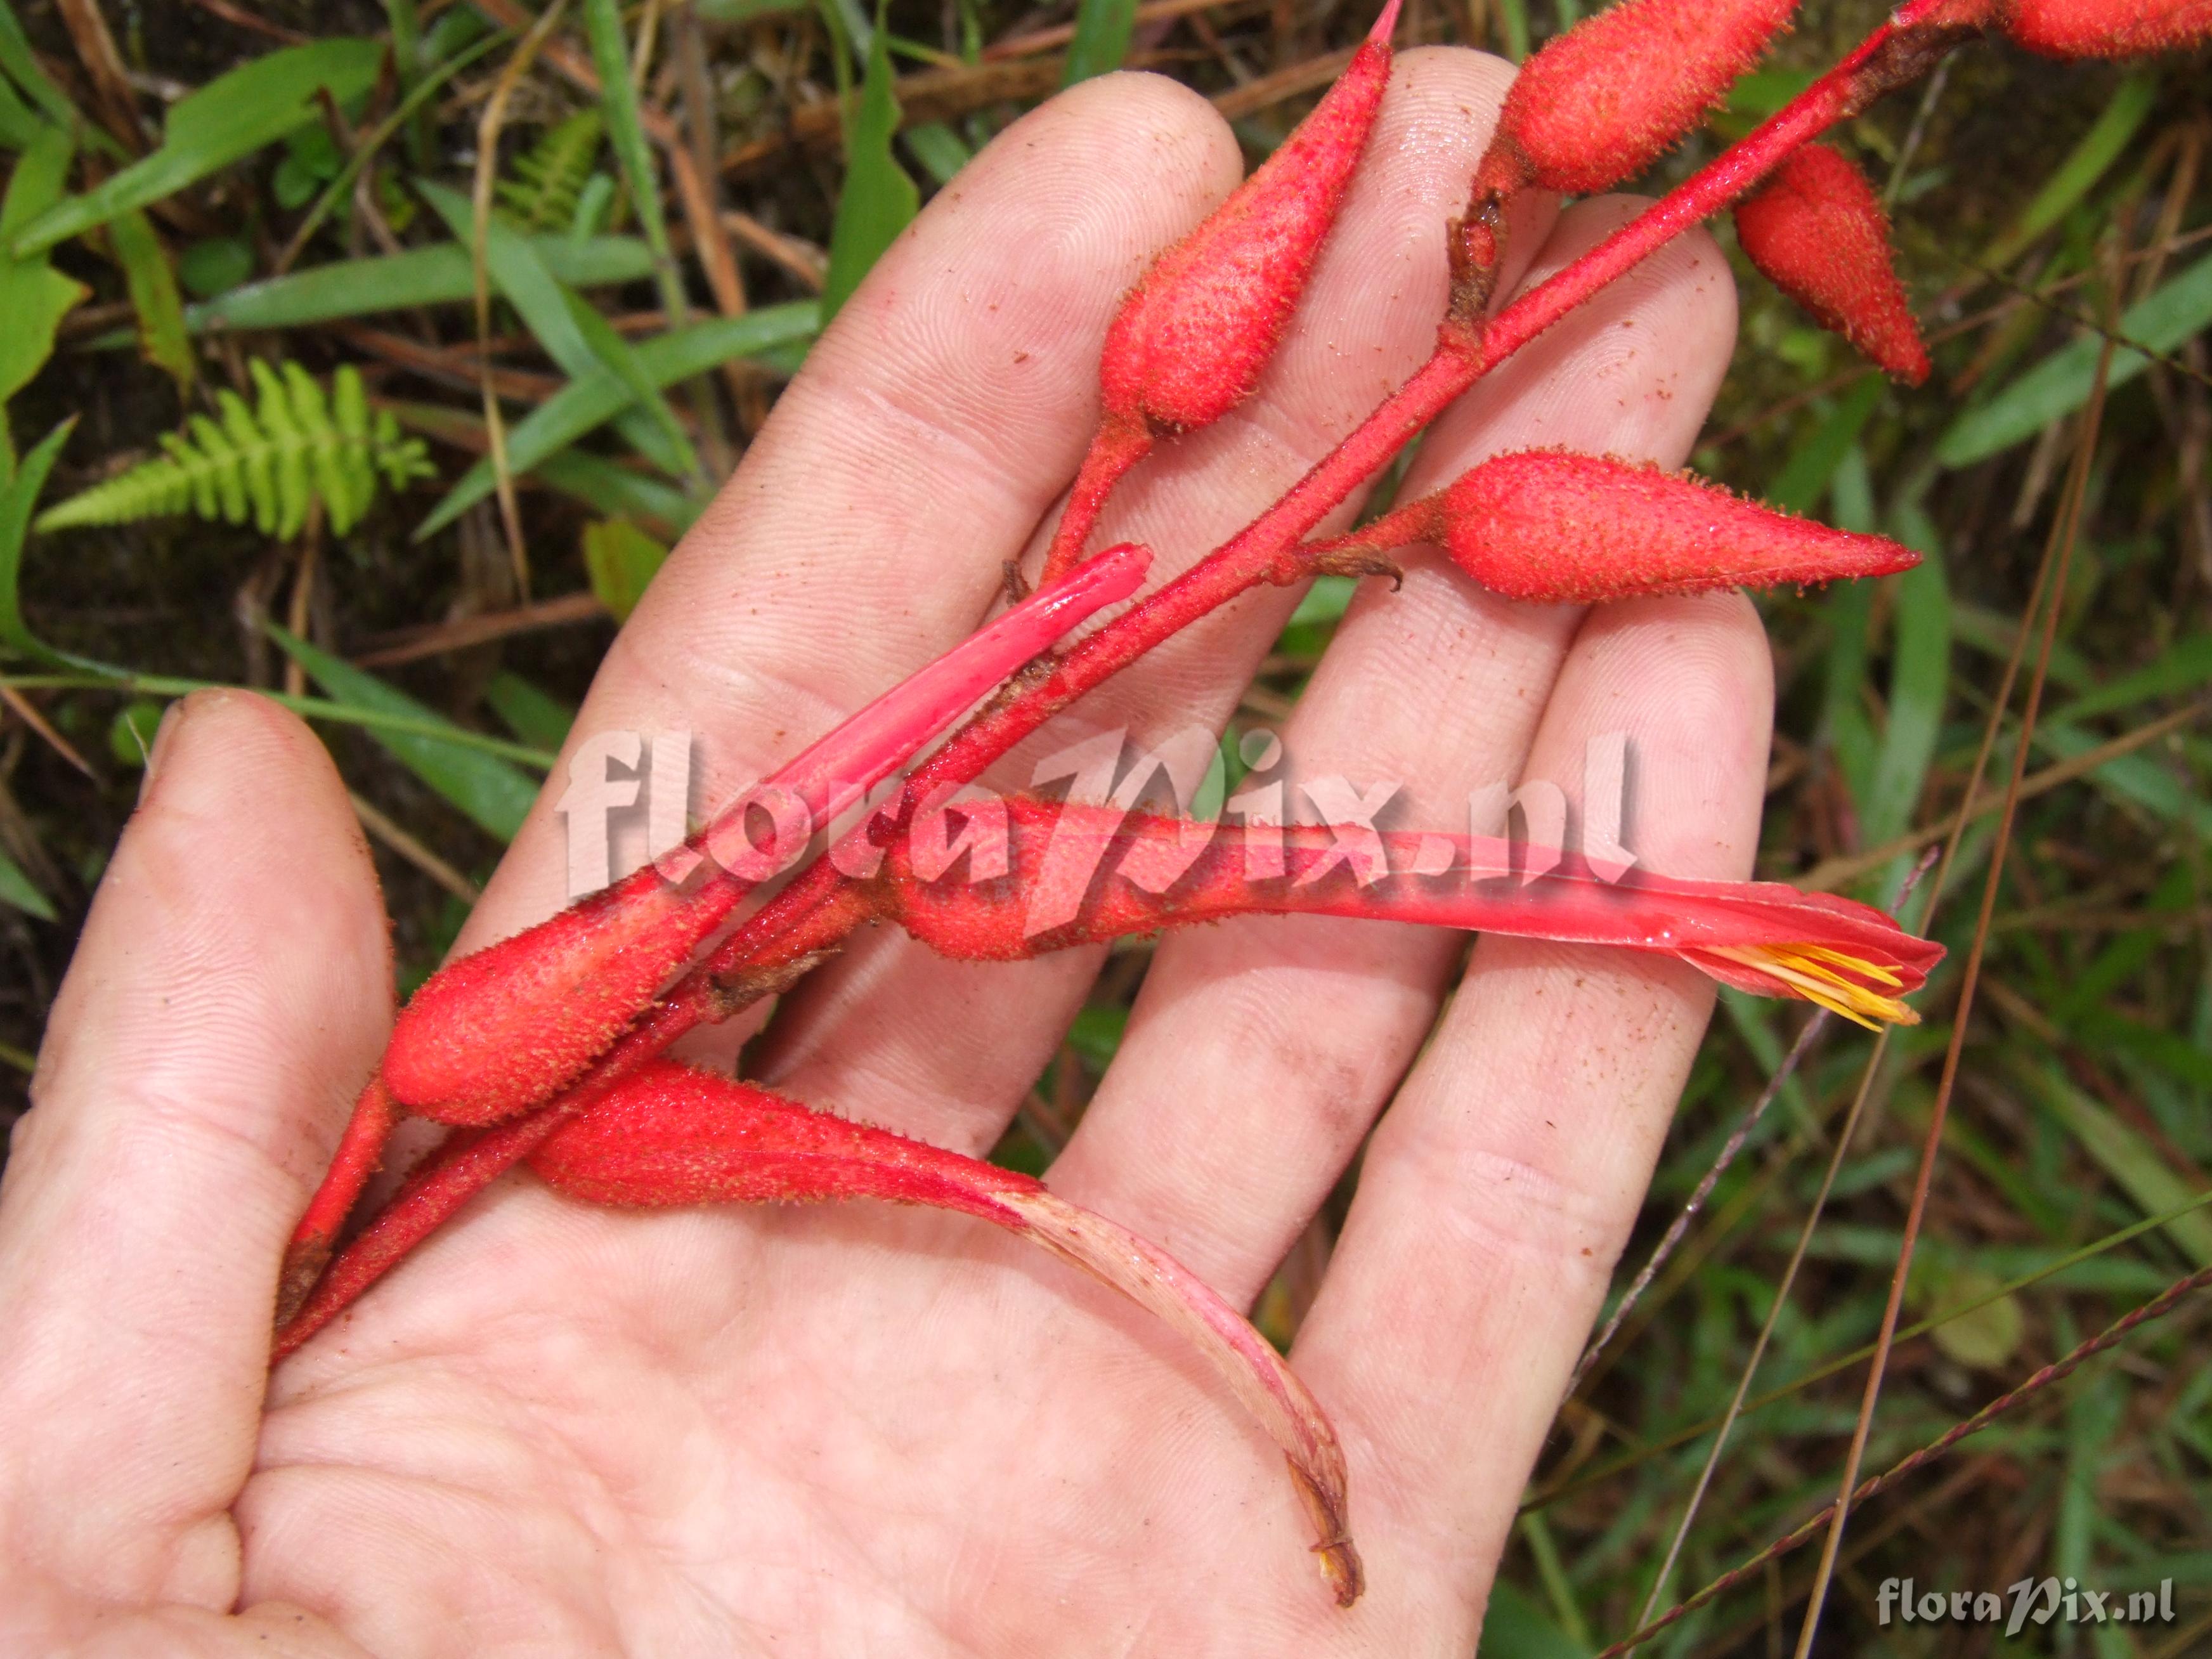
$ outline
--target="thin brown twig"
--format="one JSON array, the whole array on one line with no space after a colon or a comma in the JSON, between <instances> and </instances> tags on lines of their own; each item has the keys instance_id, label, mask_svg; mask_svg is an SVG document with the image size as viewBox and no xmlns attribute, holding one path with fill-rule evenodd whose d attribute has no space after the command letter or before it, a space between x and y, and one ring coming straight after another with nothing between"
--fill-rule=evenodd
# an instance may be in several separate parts
<instances>
[{"instance_id":1,"label":"thin brown twig","mask_svg":"<svg viewBox=\"0 0 2212 1659\"><path fill-rule=\"evenodd\" d=\"M2041 769L2022 780L2018 798L2022 803L2063 786L2197 721L2212 710L2212 700L2192 703L2097 746ZM1962 813L1956 810L1945 818L1863 853L1826 860L1794 883L1805 890L1829 891L1948 836ZM1977 820L2001 810L2006 799L2004 792L1990 790L1977 793L1962 816ZM2009 683L2002 690L2008 697Z\"/></svg>"},{"instance_id":2,"label":"thin brown twig","mask_svg":"<svg viewBox=\"0 0 2212 1659\"><path fill-rule=\"evenodd\" d=\"M1844 1120L1836 1137L1822 1180L1800 1228L1798 1237L1729 1401L1715 1431L1714 1440L1638 1616L1638 1625L1649 1623L1670 1577L1714 1475L1733 1427L1743 1414L1749 1389L1797 1277L1844 1160L1847 1155L1887 1051L1892 1028L1885 1027L1878 1035Z\"/></svg>"},{"instance_id":3,"label":"thin brown twig","mask_svg":"<svg viewBox=\"0 0 2212 1659\"><path fill-rule=\"evenodd\" d=\"M25 695L13 686L0 686L0 701L64 760L85 776L97 780L97 774L79 751L71 745Z\"/></svg>"},{"instance_id":4,"label":"thin brown twig","mask_svg":"<svg viewBox=\"0 0 2212 1659\"><path fill-rule=\"evenodd\" d=\"M386 848L453 896L473 906L482 892L469 878L359 794L348 792L356 816L367 831Z\"/></svg>"},{"instance_id":5,"label":"thin brown twig","mask_svg":"<svg viewBox=\"0 0 2212 1659\"><path fill-rule=\"evenodd\" d=\"M1925 1213L1972 1010L1973 1000L2003 875L2027 759L2045 685L2087 495L2115 344L2109 334L2104 341L2080 435L2069 489L2060 514L2058 552L2045 601L2045 624L2022 715L1972 939L1966 956L1951 1030L1876 1345L1797 1647L1796 1659L1808 1659L1837 1559L1899 1318L1912 1258Z\"/></svg>"},{"instance_id":6,"label":"thin brown twig","mask_svg":"<svg viewBox=\"0 0 2212 1659\"><path fill-rule=\"evenodd\" d=\"M1600 1331L1590 1340L1570 1378L1565 1396L1574 1395L1665 1262L1674 1252L1718 1182L1826 1028L1830 1016L1826 1009L1815 1009L1804 1024L1794 1042L1682 1206Z\"/></svg>"},{"instance_id":7,"label":"thin brown twig","mask_svg":"<svg viewBox=\"0 0 2212 1659\"><path fill-rule=\"evenodd\" d=\"M1844 1121L1837 1136L1823 1179L1801 1227L1798 1238L1695 1484L1638 1617L1639 1623L1650 1620L1672 1574L1717 1468L1717 1465L1794 1285L1887 1052L1890 1029L1880 1032ZM1821 1008L1810 1018L1775 1077L1693 1194L1690 1204L1699 1206L1826 1024L1829 1012ZM1931 853L1905 875L1889 908L1901 914L1935 859ZM1668 1237L1677 1240L1687 1228L1692 1210L1688 1205ZM1664 1255L1656 1251L1643 1280L1656 1272Z\"/></svg>"},{"instance_id":8,"label":"thin brown twig","mask_svg":"<svg viewBox=\"0 0 2212 1659\"><path fill-rule=\"evenodd\" d=\"M2021 1383L1882 1473L1863 1481L1850 1495L1850 1503L1862 1504L1939 1457L1966 1438L2069 1375L2091 1358L2112 1348L2135 1330L2169 1313L2195 1291L2212 1285L2212 1268L2202 1268L2181 1279L2059 1359L2032 1374ZM1833 1499L1795 1529L1735 1568L1712 1581L1691 1597L1603 1650L1596 1659L1617 1659L1741 1583L1771 1562L1810 1541L1836 1516L1839 1504Z\"/></svg>"},{"instance_id":9,"label":"thin brown twig","mask_svg":"<svg viewBox=\"0 0 2212 1659\"><path fill-rule=\"evenodd\" d=\"M819 294L826 280L827 252L811 242L773 229L747 213L726 208L720 216L724 225L739 243L779 266L808 290Z\"/></svg>"},{"instance_id":10,"label":"thin brown twig","mask_svg":"<svg viewBox=\"0 0 2212 1659\"><path fill-rule=\"evenodd\" d=\"M289 45L307 44L312 37L305 33L258 15L227 0L191 0L191 3L229 25Z\"/></svg>"},{"instance_id":11,"label":"thin brown twig","mask_svg":"<svg viewBox=\"0 0 2212 1659\"><path fill-rule=\"evenodd\" d=\"M403 630L352 659L356 666L366 668L387 666L483 644L517 635L597 619L608 614L597 596L586 591L565 594L522 606Z\"/></svg>"},{"instance_id":12,"label":"thin brown twig","mask_svg":"<svg viewBox=\"0 0 2212 1659\"><path fill-rule=\"evenodd\" d=\"M526 599L529 591L529 562L506 444L504 422L489 374L489 352L483 347L491 332L491 291L488 262L488 231L498 161L498 140L513 90L544 47L564 9L567 0L553 0L542 15L532 23L501 72L479 119L477 132L477 155L473 182L471 252L477 340L483 361L481 398L493 466L496 496L518 591Z\"/></svg>"}]
</instances>

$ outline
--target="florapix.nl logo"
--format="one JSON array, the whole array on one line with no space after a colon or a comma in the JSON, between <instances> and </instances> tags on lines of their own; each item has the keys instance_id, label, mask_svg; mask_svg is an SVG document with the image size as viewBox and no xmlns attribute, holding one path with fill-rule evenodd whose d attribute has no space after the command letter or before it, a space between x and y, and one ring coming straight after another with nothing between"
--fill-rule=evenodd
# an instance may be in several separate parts
<instances>
[{"instance_id":1,"label":"florapix.nl logo","mask_svg":"<svg viewBox=\"0 0 2212 1659\"><path fill-rule=\"evenodd\" d=\"M1418 836L1387 838L1411 793L1396 780L1355 780L1336 771L1303 775L1279 736L1264 729L1245 732L1231 750L1213 732L1194 725L1141 747L1118 727L1065 746L1036 763L1029 781L1034 793L1090 810L1053 834L1024 927L1034 937L1072 921L1113 847L1101 827L1139 812L1177 819L1183 870L1223 826L1236 830L1250 882L1286 879L1285 831L1300 827L1327 831L1327 854L1306 863L1295 879L1310 884L1341 870L1363 886L1395 878L1535 880L1557 866L1572 841L1584 864L1603 881L1616 882L1638 861L1623 840L1632 779L1626 733L1603 733L1585 745L1578 801L1552 780L1493 781L1469 791L1456 824ZM756 783L708 812L700 810L694 733L602 731L585 739L570 757L558 807L566 824L568 896L576 899L606 886L617 873L652 861L670 883L687 883L708 863L748 884L769 883L819 849L847 876L866 880L882 866L888 836L904 836L906 860L921 880L989 880L1007 873L1008 813L1003 796L975 784L902 806L899 780L832 787L819 814L791 790ZM1131 879L1151 893L1166 892L1180 871L1151 848L1128 849L1108 877Z\"/></svg>"}]
</instances>

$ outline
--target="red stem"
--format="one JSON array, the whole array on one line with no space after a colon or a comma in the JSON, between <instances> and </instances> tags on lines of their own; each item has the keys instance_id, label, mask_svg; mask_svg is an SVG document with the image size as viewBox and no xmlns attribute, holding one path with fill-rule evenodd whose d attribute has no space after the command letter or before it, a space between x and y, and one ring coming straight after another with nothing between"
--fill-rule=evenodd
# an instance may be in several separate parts
<instances>
[{"instance_id":1,"label":"red stem","mask_svg":"<svg viewBox=\"0 0 2212 1659\"><path fill-rule=\"evenodd\" d=\"M1155 439L1141 424L1127 424L1109 416L1102 422L1082 463L1044 563L1040 580L1043 586L1056 582L1077 564L1114 489L1126 472L1150 452Z\"/></svg>"}]
</instances>

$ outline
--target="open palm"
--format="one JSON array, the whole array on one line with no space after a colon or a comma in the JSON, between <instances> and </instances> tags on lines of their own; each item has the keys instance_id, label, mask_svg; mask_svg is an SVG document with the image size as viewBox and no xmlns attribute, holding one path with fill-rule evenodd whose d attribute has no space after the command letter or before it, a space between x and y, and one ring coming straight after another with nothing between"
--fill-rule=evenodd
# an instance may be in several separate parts
<instances>
[{"instance_id":1,"label":"open palm","mask_svg":"<svg viewBox=\"0 0 2212 1659\"><path fill-rule=\"evenodd\" d=\"M1292 1358L1342 1435L1369 1594L1343 1613L1321 1584L1279 1458L1176 1340L1067 1270L969 1220L887 1208L611 1213L511 1175L264 1384L269 1317L282 1246L390 1024L386 921L343 786L304 727L251 695L205 694L172 714L55 1013L0 1203L0 1642L8 1650L728 1654L1468 1653L1522 1484L1633 1214L1710 1006L1710 988L1681 964L1510 940L1464 941L1395 924L1253 918L1162 943L1115 1066L1048 1183L1160 1243L1234 1302L1250 1301L1364 1142L1358 1197ZM946 189L840 316L741 467L617 641L576 729L695 733L708 801L759 775L975 627L1069 480L1092 420L1097 347L1117 296L1239 176L1237 143L1204 101L1154 77L1091 82L1017 124ZM1733 595L1580 611L1509 606L1420 556L1399 591L1369 583L1282 735L1296 774L1400 782L1391 822L1454 830L1484 784L1547 777L1577 797L1585 741L1625 730L1635 759L1626 838L1652 869L1702 878L1747 873L1763 787L1771 671L1756 617ZM1266 504L1426 354L1445 291L1443 240L1510 70L1473 52L1407 52L1292 337L1252 403L1136 474L1107 528L1182 568ZM990 1146L1054 1050L1101 958L957 965L888 932L867 936L786 998L750 1069L791 1096L970 1152ZM1484 453L1547 444L1681 462L1728 360L1735 311L1724 261L1686 236L1489 380L1431 432L1408 486L1449 477ZM1297 595L1266 590L1197 626L1011 758L1000 781L1026 786L1038 755L1121 726L1139 744L1228 715ZM552 912L568 899L557 774L463 940L480 945ZM1630 210L1617 199L1524 216L1516 246L1552 266Z\"/></svg>"}]
</instances>

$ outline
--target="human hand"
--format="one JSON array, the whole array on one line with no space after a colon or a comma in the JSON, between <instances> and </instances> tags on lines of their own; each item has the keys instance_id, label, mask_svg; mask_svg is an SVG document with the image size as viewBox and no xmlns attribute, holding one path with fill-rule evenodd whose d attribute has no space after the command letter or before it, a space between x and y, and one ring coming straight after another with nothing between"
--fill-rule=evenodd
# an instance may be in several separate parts
<instances>
[{"instance_id":1,"label":"human hand","mask_svg":"<svg viewBox=\"0 0 2212 1659\"><path fill-rule=\"evenodd\" d=\"M1482 941L1435 1030L1462 947L1446 934L1366 921L1252 918L1163 941L1115 1062L1048 1183L1160 1243L1237 1304L1252 1299L1373 1127L1354 1207L1292 1358L1344 1439L1368 1595L1341 1613L1315 1579L1275 1454L1180 1348L1110 1297L966 1219L885 1209L610 1213L508 1176L264 1385L270 1308L283 1244L390 1024L384 919L348 801L319 744L271 704L222 693L188 702L167 728L56 1012L0 1206L0 1411L17 1430L0 1452L0 1623L16 1650L335 1652L1467 1652L1519 1494L1635 1211L1711 1002L1708 982L1683 963L1498 939ZM842 314L744 463L614 646L576 729L695 732L710 800L756 777L972 629L1070 477L1090 427L1099 337L1143 262L1226 193L1241 166L1226 125L1192 94L1148 76L1089 82L1014 126L944 192ZM1578 611L1511 606L1420 555L1397 593L1370 582L1281 735L1297 772L1401 781L1397 823L1460 829L1471 788L1543 776L1577 797L1586 739L1625 730L1637 761L1628 842L1667 874L1739 878L1749 869L1767 753L1768 653L1749 605L1734 595ZM1100 537L1144 540L1178 569L1261 507L1426 354L1445 288L1440 227L1458 209L1510 71L1471 52L1409 52L1298 321L1254 401L1133 475ZM884 933L866 938L789 996L752 1069L783 1092L964 1152L990 1146L1058 1043L1101 958L953 964ZM1725 263L1695 234L1674 244L1493 375L1430 434L1407 488L1430 488L1487 452L1549 444L1681 462L1727 363L1735 318ZM1136 743L1226 716L1297 596L1261 591L1194 628L1009 759L999 781L1025 786L1036 756L1125 723ZM556 787L516 842L462 944L488 944L567 901ZM1629 210L1615 199L1522 225L1514 244L1554 266Z\"/></svg>"}]
</instances>

